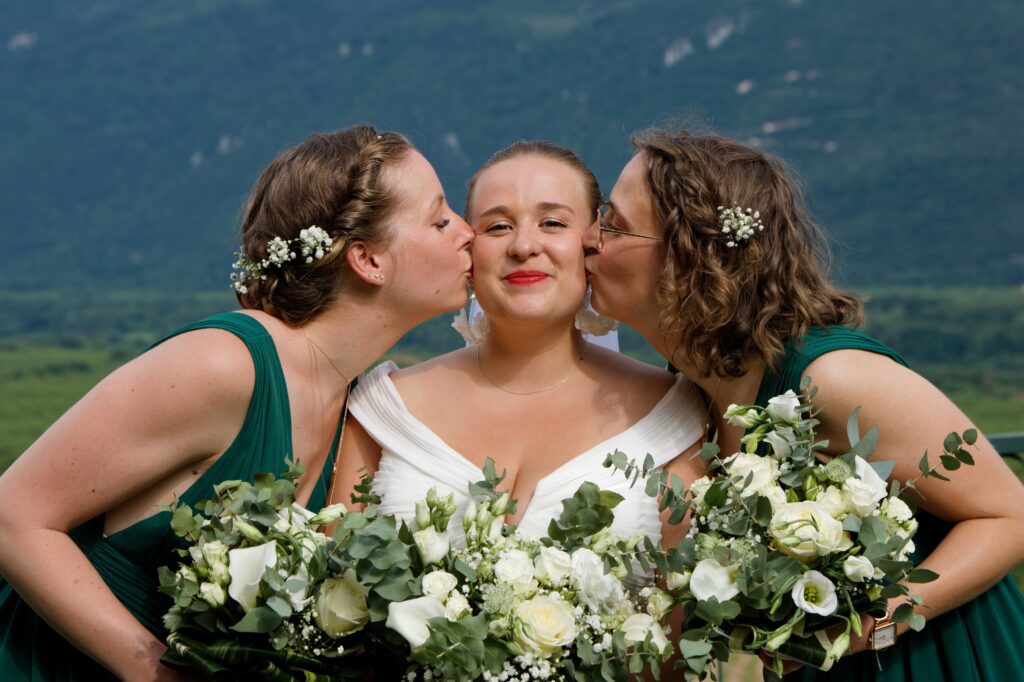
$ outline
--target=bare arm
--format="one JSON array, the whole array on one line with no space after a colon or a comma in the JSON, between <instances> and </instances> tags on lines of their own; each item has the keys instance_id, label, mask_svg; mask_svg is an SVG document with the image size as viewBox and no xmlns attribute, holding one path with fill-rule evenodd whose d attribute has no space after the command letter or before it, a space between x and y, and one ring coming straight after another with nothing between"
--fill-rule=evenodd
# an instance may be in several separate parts
<instances>
[{"instance_id":1,"label":"bare arm","mask_svg":"<svg viewBox=\"0 0 1024 682\"><path fill-rule=\"evenodd\" d=\"M345 434L338 453L339 461L335 475L337 479L333 486L331 504L340 502L351 508L362 509L363 505L352 505L351 496L360 480L365 473L375 474L381 458L381 447L369 435L353 415L349 414L346 417Z\"/></svg>"},{"instance_id":2,"label":"bare arm","mask_svg":"<svg viewBox=\"0 0 1024 682\"><path fill-rule=\"evenodd\" d=\"M202 329L170 340L112 373L55 423L0 478L0 537L0 571L25 600L55 630L119 677L132 680L181 679L181 675L157 663L166 646L145 629L109 590L98 573L66 533L83 522L120 505L140 493L171 479L183 469L224 451L242 425L254 382L254 368L243 344L225 332ZM73 592L53 588L74 585Z\"/></svg>"},{"instance_id":3,"label":"bare arm","mask_svg":"<svg viewBox=\"0 0 1024 682\"><path fill-rule=\"evenodd\" d=\"M1004 577L1024 556L1024 487L988 441L981 437L972 449L976 464L951 472L949 483L929 478L916 483L925 498L918 505L932 514L954 524L949 534L921 565L940 574L938 581L913 586L914 591L924 598L926 604L917 610L927 618L933 618L973 599ZM918 462L926 449L935 464L945 436L951 431L962 432L975 426L949 399L919 375L883 356L860 351L836 351L814 361L805 373L820 390L815 402L823 409L822 435L832 443L830 451L839 452L848 445L845 422L852 410L859 405L862 430L878 425L880 441L873 460L896 460L893 476L902 481L919 477Z\"/></svg>"}]
</instances>

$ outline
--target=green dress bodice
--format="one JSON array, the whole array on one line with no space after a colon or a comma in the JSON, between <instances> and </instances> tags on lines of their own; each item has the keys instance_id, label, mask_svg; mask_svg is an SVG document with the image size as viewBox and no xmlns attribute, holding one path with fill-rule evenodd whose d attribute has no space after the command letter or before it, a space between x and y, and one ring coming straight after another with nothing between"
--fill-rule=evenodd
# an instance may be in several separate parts
<instances>
[{"instance_id":1,"label":"green dress bodice","mask_svg":"<svg viewBox=\"0 0 1024 682\"><path fill-rule=\"evenodd\" d=\"M901 634L896 645L875 655L869 651L843 658L827 673L807 668L786 677L811 682L823 681L836 682L994 682L1024 680L1024 597L1011 577L1007 576L994 586L968 603L928 621L924 631ZM840 327L813 329L802 339L788 343L778 373L766 370L758 392L757 404L764 406L770 398L791 389L798 392L805 369L814 359L833 350L848 349L862 350L885 355L901 364L906 364L895 352L879 342L857 331ZM914 539L916 548L910 558L917 564L930 554L949 531L950 524L919 510L919 529Z\"/></svg>"},{"instance_id":2,"label":"green dress bodice","mask_svg":"<svg viewBox=\"0 0 1024 682\"><path fill-rule=\"evenodd\" d=\"M224 329L241 339L250 351L255 371L254 389L242 427L231 445L179 498L190 506L213 496L213 485L229 479L251 480L257 472L283 473L285 457L292 454L291 417L287 386L272 337L254 317L240 313L222 313L184 327L160 340L198 329ZM173 551L184 544L170 529L170 513L163 510L108 536L103 534L104 520L102 514L70 532L71 536L102 577L113 593L146 628L162 640L165 634L161 618L171 603L158 589L157 569L162 565L174 565L180 557ZM0 681L28 681L114 680L113 676L52 630L4 580L0 579ZM307 506L316 511L325 504L341 429L340 421L328 457ZM75 598L70 585L56 585L53 589L66 591L68 598Z\"/></svg>"}]
</instances>

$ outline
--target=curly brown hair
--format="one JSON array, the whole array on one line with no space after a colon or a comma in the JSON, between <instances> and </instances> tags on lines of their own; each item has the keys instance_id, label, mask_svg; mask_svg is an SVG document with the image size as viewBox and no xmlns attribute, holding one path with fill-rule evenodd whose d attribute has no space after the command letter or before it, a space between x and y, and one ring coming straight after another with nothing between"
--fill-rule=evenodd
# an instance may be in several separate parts
<instances>
[{"instance_id":1,"label":"curly brown hair","mask_svg":"<svg viewBox=\"0 0 1024 682\"><path fill-rule=\"evenodd\" d=\"M572 150L554 143L542 140L531 140L527 141L518 141L495 153L474 173L468 184L465 217L469 219L473 194L477 182L484 172L496 164L510 159L528 156L537 156L563 162L580 174L590 211L595 215L601 204L601 192L595 175Z\"/></svg>"},{"instance_id":2,"label":"curly brown hair","mask_svg":"<svg viewBox=\"0 0 1024 682\"><path fill-rule=\"evenodd\" d=\"M302 229L315 225L327 231L334 241L326 256L307 264L301 257L264 270L265 279L247 280L247 291L237 291L236 295L243 308L265 311L292 326L304 325L328 307L341 290L347 268L345 256L353 243L387 244L388 236L384 222L396 201L383 176L385 168L406 156L413 148L409 140L399 133L378 131L365 124L334 132L311 134L301 143L280 153L263 171L255 183L241 222L241 254L257 263L266 257L268 243L277 236L287 241L296 238Z\"/></svg>"},{"instance_id":3,"label":"curly brown hair","mask_svg":"<svg viewBox=\"0 0 1024 682\"><path fill-rule=\"evenodd\" d=\"M828 279L829 254L823 233L809 214L798 187L779 159L718 135L697 136L685 130L674 131L653 129L634 134L630 141L646 161L648 183L654 206L664 228L666 258L657 288L661 330L676 357L684 358L704 376L738 377L745 373L744 357L756 357L776 371L786 341L803 336L812 326L859 325L863 317L860 300L834 286ZM721 232L720 206L758 209L765 229L732 249Z\"/></svg>"}]
</instances>

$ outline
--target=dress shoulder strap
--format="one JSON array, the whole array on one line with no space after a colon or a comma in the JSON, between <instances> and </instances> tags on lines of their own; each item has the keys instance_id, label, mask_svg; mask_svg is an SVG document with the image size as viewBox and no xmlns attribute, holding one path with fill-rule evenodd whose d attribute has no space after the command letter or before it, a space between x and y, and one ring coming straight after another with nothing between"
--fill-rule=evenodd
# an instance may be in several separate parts
<instances>
[{"instance_id":1,"label":"dress shoulder strap","mask_svg":"<svg viewBox=\"0 0 1024 682\"><path fill-rule=\"evenodd\" d=\"M905 366L907 363L891 348L859 331L845 327L834 326L826 328L813 328L801 338L791 340L786 343L778 372L773 372L770 367L765 370L758 393L756 404L765 406L770 398L790 390L798 392L803 375L807 367L817 358L831 351L846 349L863 350L884 355Z\"/></svg>"}]
</instances>

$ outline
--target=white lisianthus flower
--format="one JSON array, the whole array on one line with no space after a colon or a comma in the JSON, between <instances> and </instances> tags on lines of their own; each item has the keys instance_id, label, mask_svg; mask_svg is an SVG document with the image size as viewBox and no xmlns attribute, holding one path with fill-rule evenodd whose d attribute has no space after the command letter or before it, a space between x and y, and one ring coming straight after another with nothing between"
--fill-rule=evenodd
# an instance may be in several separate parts
<instances>
[{"instance_id":1,"label":"white lisianthus flower","mask_svg":"<svg viewBox=\"0 0 1024 682\"><path fill-rule=\"evenodd\" d=\"M720 603L730 599L740 592L735 580L736 566L721 566L714 558L707 558L698 562L693 571L690 582L690 590L698 600L705 601L714 596Z\"/></svg>"},{"instance_id":2,"label":"white lisianthus flower","mask_svg":"<svg viewBox=\"0 0 1024 682\"><path fill-rule=\"evenodd\" d=\"M764 438L772 448L775 457L782 459L790 456L796 439L794 432L791 427L783 427L765 434Z\"/></svg>"},{"instance_id":3,"label":"white lisianthus flower","mask_svg":"<svg viewBox=\"0 0 1024 682\"><path fill-rule=\"evenodd\" d=\"M215 607L222 606L226 600L226 595L222 585L215 583L205 582L200 585L200 597L211 606Z\"/></svg>"},{"instance_id":4,"label":"white lisianthus flower","mask_svg":"<svg viewBox=\"0 0 1024 682\"><path fill-rule=\"evenodd\" d=\"M228 589L228 594L240 604L246 612L256 607L259 588L265 569L276 565L276 541L271 541L263 544L251 547L233 549L229 551L229 573L231 580Z\"/></svg>"},{"instance_id":5,"label":"white lisianthus flower","mask_svg":"<svg viewBox=\"0 0 1024 682\"><path fill-rule=\"evenodd\" d=\"M534 565L529 555L524 550L513 549L504 553L494 565L494 573L497 580L509 584L516 594L524 594L532 591L537 587L534 578Z\"/></svg>"},{"instance_id":6,"label":"white lisianthus flower","mask_svg":"<svg viewBox=\"0 0 1024 682\"><path fill-rule=\"evenodd\" d=\"M861 518L869 517L876 509L878 499L873 488L868 484L854 477L850 477L843 483L842 492L847 511Z\"/></svg>"},{"instance_id":7,"label":"white lisianthus flower","mask_svg":"<svg viewBox=\"0 0 1024 682\"><path fill-rule=\"evenodd\" d=\"M794 391L790 389L783 394L769 399L766 409L769 416L778 421L794 422L799 420L799 415L800 399Z\"/></svg>"},{"instance_id":8,"label":"white lisianthus flower","mask_svg":"<svg viewBox=\"0 0 1024 682\"><path fill-rule=\"evenodd\" d=\"M441 602L432 596L425 596L399 602L391 602L388 606L388 617L386 621L386 626L396 631L406 639L413 650L420 648L427 640L430 634L428 622L431 618L445 617L445 609Z\"/></svg>"},{"instance_id":9,"label":"white lisianthus flower","mask_svg":"<svg viewBox=\"0 0 1024 682\"><path fill-rule=\"evenodd\" d=\"M818 571L810 570L801 577L794 586L791 593L792 598L796 606L806 612L824 616L834 613L838 605L838 600L834 584L824 575Z\"/></svg>"},{"instance_id":10,"label":"white lisianthus flower","mask_svg":"<svg viewBox=\"0 0 1024 682\"><path fill-rule=\"evenodd\" d=\"M883 514L899 522L903 522L910 521L913 517L913 513L909 507L903 500L898 497L890 497L882 501L880 509Z\"/></svg>"},{"instance_id":11,"label":"white lisianthus flower","mask_svg":"<svg viewBox=\"0 0 1024 682\"><path fill-rule=\"evenodd\" d=\"M712 479L707 476L702 476L693 482L690 486L690 491L695 507L699 508L703 508L704 496L712 484Z\"/></svg>"},{"instance_id":12,"label":"white lisianthus flower","mask_svg":"<svg viewBox=\"0 0 1024 682\"><path fill-rule=\"evenodd\" d=\"M859 583L875 576L875 568L869 559L862 556L850 556L843 562L843 569L844 573L851 581Z\"/></svg>"},{"instance_id":13,"label":"white lisianthus flower","mask_svg":"<svg viewBox=\"0 0 1024 682\"><path fill-rule=\"evenodd\" d=\"M838 520L842 520L848 513L846 501L842 490L834 486L830 486L823 490L820 490L814 501L823 506L828 512L831 515Z\"/></svg>"},{"instance_id":14,"label":"white lisianthus flower","mask_svg":"<svg viewBox=\"0 0 1024 682\"><path fill-rule=\"evenodd\" d=\"M535 577L543 582L556 585L562 583L568 579L571 573L571 557L567 552L553 547L542 547L535 561Z\"/></svg>"},{"instance_id":15,"label":"white lisianthus flower","mask_svg":"<svg viewBox=\"0 0 1024 682\"><path fill-rule=\"evenodd\" d=\"M347 513L347 507L342 503L337 503L324 508L309 520L309 525L316 527L330 525Z\"/></svg>"},{"instance_id":16,"label":"white lisianthus flower","mask_svg":"<svg viewBox=\"0 0 1024 682\"><path fill-rule=\"evenodd\" d=\"M606 572L603 562L594 552L586 548L579 548L571 556L571 581L578 591L580 600L592 610L599 612L616 610L621 603L625 596L621 583L614 575Z\"/></svg>"},{"instance_id":17,"label":"white lisianthus flower","mask_svg":"<svg viewBox=\"0 0 1024 682\"><path fill-rule=\"evenodd\" d=\"M659 621L663 619L671 610L674 604L672 596L657 587L651 589L650 595L648 596L647 611L653 618Z\"/></svg>"},{"instance_id":18,"label":"white lisianthus flower","mask_svg":"<svg viewBox=\"0 0 1024 682\"><path fill-rule=\"evenodd\" d=\"M564 647L575 641L577 629L571 605L559 597L552 595L542 595L526 601L515 610L514 641L525 650L536 655L547 658L560 655Z\"/></svg>"},{"instance_id":19,"label":"white lisianthus flower","mask_svg":"<svg viewBox=\"0 0 1024 682\"><path fill-rule=\"evenodd\" d=\"M201 553L209 570L211 579L221 585L227 584L231 578L228 571L229 551L229 547L219 540L204 542L201 546Z\"/></svg>"},{"instance_id":20,"label":"white lisianthus flower","mask_svg":"<svg viewBox=\"0 0 1024 682\"><path fill-rule=\"evenodd\" d=\"M842 523L835 519L822 504L812 501L804 501L787 504L774 514L768 528L780 550L798 560L806 562L817 557L847 549L853 544L848 535L843 529Z\"/></svg>"},{"instance_id":21,"label":"white lisianthus flower","mask_svg":"<svg viewBox=\"0 0 1024 682\"><path fill-rule=\"evenodd\" d=\"M627 643L632 644L644 642L650 633L652 642L662 654L672 647L662 627L655 618L647 614L634 614L625 620L620 628L624 635Z\"/></svg>"},{"instance_id":22,"label":"white lisianthus flower","mask_svg":"<svg viewBox=\"0 0 1024 682\"><path fill-rule=\"evenodd\" d=\"M443 602L447 599L449 594L457 587L458 581L456 577L450 573L442 570L436 570L423 576L422 583L422 590L424 595L433 596Z\"/></svg>"},{"instance_id":23,"label":"white lisianthus flower","mask_svg":"<svg viewBox=\"0 0 1024 682\"><path fill-rule=\"evenodd\" d=\"M752 408L745 409L741 406L734 404L730 404L724 413L723 416L728 423L746 428L750 428L754 426L759 422L758 411Z\"/></svg>"},{"instance_id":24,"label":"white lisianthus flower","mask_svg":"<svg viewBox=\"0 0 1024 682\"><path fill-rule=\"evenodd\" d=\"M487 534L488 539L491 543L495 543L501 538L504 525L504 518L499 516L493 519L490 524Z\"/></svg>"},{"instance_id":25,"label":"white lisianthus flower","mask_svg":"<svg viewBox=\"0 0 1024 682\"><path fill-rule=\"evenodd\" d=\"M456 621L465 613L470 610L470 605L467 599L459 592L455 591L450 594L444 606L444 615L450 621Z\"/></svg>"},{"instance_id":26,"label":"white lisianthus flower","mask_svg":"<svg viewBox=\"0 0 1024 682\"><path fill-rule=\"evenodd\" d=\"M326 579L321 585L313 609L317 625L330 637L337 638L362 629L369 618L366 596L370 589L358 582L354 569L348 569L342 577Z\"/></svg>"},{"instance_id":27,"label":"white lisianthus flower","mask_svg":"<svg viewBox=\"0 0 1024 682\"><path fill-rule=\"evenodd\" d=\"M440 533L431 526L413 533L413 537L419 553L422 560L425 565L430 565L439 563L447 556L450 547L448 533Z\"/></svg>"},{"instance_id":28,"label":"white lisianthus flower","mask_svg":"<svg viewBox=\"0 0 1024 682\"><path fill-rule=\"evenodd\" d=\"M774 458L766 457L751 453L736 453L724 461L725 469L733 480L734 487L741 489L741 494L745 496L760 492L770 486L774 485L779 473L778 463ZM748 476L752 477L748 485L744 485Z\"/></svg>"},{"instance_id":29,"label":"white lisianthus flower","mask_svg":"<svg viewBox=\"0 0 1024 682\"><path fill-rule=\"evenodd\" d=\"M275 529L283 533L297 533L306 530L309 521L314 515L309 511L297 503L294 503L288 507L278 510L278 520L272 525Z\"/></svg>"},{"instance_id":30,"label":"white lisianthus flower","mask_svg":"<svg viewBox=\"0 0 1024 682\"><path fill-rule=\"evenodd\" d=\"M882 479L870 464L858 455L855 459L854 475L871 488L876 503L884 499L888 493L888 487L884 479Z\"/></svg>"},{"instance_id":31,"label":"white lisianthus flower","mask_svg":"<svg viewBox=\"0 0 1024 682\"><path fill-rule=\"evenodd\" d=\"M666 585L669 590L675 592L685 589L689 586L691 579L691 571L685 571L681 573L677 572L669 572L666 577Z\"/></svg>"}]
</instances>

